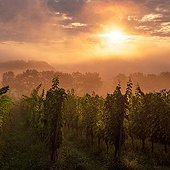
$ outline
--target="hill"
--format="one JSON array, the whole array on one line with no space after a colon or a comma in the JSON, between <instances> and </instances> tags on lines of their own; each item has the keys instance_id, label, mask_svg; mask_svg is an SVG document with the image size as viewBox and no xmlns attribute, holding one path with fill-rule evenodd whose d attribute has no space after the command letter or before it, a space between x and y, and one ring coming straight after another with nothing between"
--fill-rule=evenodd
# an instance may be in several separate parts
<instances>
[{"instance_id":1,"label":"hill","mask_svg":"<svg viewBox=\"0 0 170 170\"><path fill-rule=\"evenodd\" d=\"M16 60L12 61L0 62L0 72L2 73L8 71L21 72L27 69L35 69L39 71L48 70L56 70L53 67L46 62L44 61L29 61L19 60Z\"/></svg>"}]
</instances>

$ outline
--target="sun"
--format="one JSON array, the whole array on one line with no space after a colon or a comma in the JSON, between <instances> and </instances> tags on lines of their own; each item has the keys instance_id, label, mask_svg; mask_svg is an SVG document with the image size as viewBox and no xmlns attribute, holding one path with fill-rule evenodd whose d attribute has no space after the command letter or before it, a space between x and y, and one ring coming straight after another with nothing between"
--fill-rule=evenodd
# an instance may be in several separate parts
<instances>
[{"instance_id":1,"label":"sun","mask_svg":"<svg viewBox=\"0 0 170 170\"><path fill-rule=\"evenodd\" d=\"M122 32L116 31L112 31L112 32L107 35L107 36L113 43L117 43L124 40L125 38L124 34Z\"/></svg>"},{"instance_id":2,"label":"sun","mask_svg":"<svg viewBox=\"0 0 170 170\"><path fill-rule=\"evenodd\" d=\"M124 43L126 39L126 36L123 32L115 30L113 31L112 31L109 33L105 34L101 34L101 36L104 40L106 44L110 45L115 44L119 44Z\"/></svg>"}]
</instances>

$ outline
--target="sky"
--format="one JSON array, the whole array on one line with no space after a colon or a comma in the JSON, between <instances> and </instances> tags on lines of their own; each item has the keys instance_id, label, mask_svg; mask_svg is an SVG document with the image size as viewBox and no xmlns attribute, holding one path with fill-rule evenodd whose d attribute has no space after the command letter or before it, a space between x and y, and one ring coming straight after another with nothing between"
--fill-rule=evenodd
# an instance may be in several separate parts
<instances>
[{"instance_id":1,"label":"sky","mask_svg":"<svg viewBox=\"0 0 170 170\"><path fill-rule=\"evenodd\" d=\"M153 72L170 71L170 19L170 0L0 0L0 61L24 59L25 60L44 60L61 70L66 71L101 71L104 74L110 73L105 70L108 69L113 72L136 72L134 71Z\"/></svg>"}]
</instances>

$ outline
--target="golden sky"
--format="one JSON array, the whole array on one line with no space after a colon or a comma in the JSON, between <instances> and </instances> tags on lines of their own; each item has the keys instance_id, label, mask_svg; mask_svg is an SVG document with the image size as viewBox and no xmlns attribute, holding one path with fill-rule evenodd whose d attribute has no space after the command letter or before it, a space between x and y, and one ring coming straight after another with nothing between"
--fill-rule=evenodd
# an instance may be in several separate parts
<instances>
[{"instance_id":1,"label":"golden sky","mask_svg":"<svg viewBox=\"0 0 170 170\"><path fill-rule=\"evenodd\" d=\"M30 60L44 60L54 65L73 65L93 62L96 61L104 61L117 60L132 61L137 60L138 62L142 61L143 65L148 61L159 63L161 62L159 69L164 67L163 63L166 63L166 69L170 52L170 0L0 0L0 57L1 61L21 59Z\"/></svg>"}]
</instances>

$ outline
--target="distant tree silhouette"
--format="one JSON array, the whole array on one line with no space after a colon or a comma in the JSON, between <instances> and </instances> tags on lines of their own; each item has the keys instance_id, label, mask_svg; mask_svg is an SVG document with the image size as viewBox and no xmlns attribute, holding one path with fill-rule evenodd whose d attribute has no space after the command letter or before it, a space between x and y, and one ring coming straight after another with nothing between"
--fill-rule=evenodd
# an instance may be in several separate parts
<instances>
[{"instance_id":1,"label":"distant tree silhouette","mask_svg":"<svg viewBox=\"0 0 170 170\"><path fill-rule=\"evenodd\" d=\"M98 90L101 86L102 85L101 76L100 78L99 73L93 73L87 72L89 73L85 73L82 77L82 83L83 81L82 86L82 92L92 94L94 90L95 91L99 91Z\"/></svg>"},{"instance_id":2,"label":"distant tree silhouette","mask_svg":"<svg viewBox=\"0 0 170 170\"><path fill-rule=\"evenodd\" d=\"M41 81L39 76L39 72L36 70L27 70L21 74L17 75L15 79L15 87L17 91L18 94L30 94L32 90L33 89L38 86Z\"/></svg>"},{"instance_id":3,"label":"distant tree silhouette","mask_svg":"<svg viewBox=\"0 0 170 170\"><path fill-rule=\"evenodd\" d=\"M31 93L31 91L35 88L41 83L43 88L47 91L51 86L51 82L54 77L58 77L60 81L60 86L65 89L68 90L75 89L75 94L81 95L86 93L90 93L90 94L94 91L98 91L102 84L101 78L98 73L87 73L83 74L78 72L76 72L72 74L60 72L48 71L39 72L36 70L26 70L26 71L20 74L16 75L15 76L13 72L7 72L3 74L2 84L5 86L9 85L11 88L11 93L16 93L19 97L23 94L27 95Z\"/></svg>"},{"instance_id":4,"label":"distant tree silhouette","mask_svg":"<svg viewBox=\"0 0 170 170\"><path fill-rule=\"evenodd\" d=\"M71 75L73 76L73 81L74 79L73 84L75 90L76 88L76 94L83 94L87 93L92 94L94 90L95 91L99 91L98 90L102 85L102 81L100 76L99 73L92 73L88 72L84 74L83 74L79 72L75 72Z\"/></svg>"}]
</instances>

